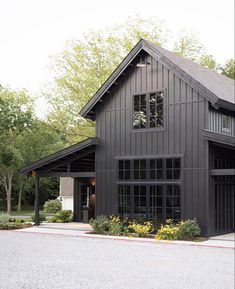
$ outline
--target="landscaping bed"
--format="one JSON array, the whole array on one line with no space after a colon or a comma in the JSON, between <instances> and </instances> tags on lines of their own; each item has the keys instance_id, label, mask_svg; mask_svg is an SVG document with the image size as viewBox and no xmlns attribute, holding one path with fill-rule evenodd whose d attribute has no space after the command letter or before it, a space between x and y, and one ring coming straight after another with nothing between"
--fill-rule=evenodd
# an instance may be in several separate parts
<instances>
[{"instance_id":1,"label":"landscaping bed","mask_svg":"<svg viewBox=\"0 0 235 289\"><path fill-rule=\"evenodd\" d=\"M177 240L196 241L200 241L199 237L201 232L196 219L191 220L187 220L181 221L176 223L169 219L167 220L165 224L161 224L161 226L156 227L153 223L149 221L135 220L127 219L129 218L122 219L119 217L112 215L108 217L100 215L95 219L90 219L90 225L92 226L93 230L92 234L108 235L117 236L137 237L146 238L153 238L157 240Z\"/></svg>"},{"instance_id":2,"label":"landscaping bed","mask_svg":"<svg viewBox=\"0 0 235 289\"><path fill-rule=\"evenodd\" d=\"M14 218L7 214L1 214L0 217L0 230L9 230L22 229L27 228L32 226L32 224L24 221L26 220L22 219L20 219Z\"/></svg>"}]
</instances>

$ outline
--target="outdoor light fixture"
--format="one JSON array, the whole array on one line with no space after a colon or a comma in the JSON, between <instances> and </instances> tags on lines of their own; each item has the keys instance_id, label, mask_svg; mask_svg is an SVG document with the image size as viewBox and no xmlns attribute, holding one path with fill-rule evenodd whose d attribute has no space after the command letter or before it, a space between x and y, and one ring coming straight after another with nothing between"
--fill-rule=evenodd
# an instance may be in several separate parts
<instances>
[{"instance_id":1,"label":"outdoor light fixture","mask_svg":"<svg viewBox=\"0 0 235 289\"><path fill-rule=\"evenodd\" d=\"M142 68L151 63L147 62L141 58L140 59L139 63L136 64L137 67Z\"/></svg>"}]
</instances>

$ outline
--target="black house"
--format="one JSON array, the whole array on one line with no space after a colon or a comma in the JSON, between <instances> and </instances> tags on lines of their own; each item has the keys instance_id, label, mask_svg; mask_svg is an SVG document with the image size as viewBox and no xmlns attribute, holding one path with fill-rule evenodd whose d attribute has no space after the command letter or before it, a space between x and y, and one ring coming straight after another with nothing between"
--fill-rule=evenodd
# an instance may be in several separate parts
<instances>
[{"instance_id":1,"label":"black house","mask_svg":"<svg viewBox=\"0 0 235 289\"><path fill-rule=\"evenodd\" d=\"M176 220L196 217L205 235L210 236L234 230L235 134L235 116L234 81L142 39L131 51L86 105L79 114L96 122L96 137L88 139L22 168L22 172L36 176L36 212L38 208L38 188L40 176L74 177L74 220L82 221L82 209L91 195L96 196L95 215L103 215L117 214L123 217L150 219L157 224L169 218Z\"/></svg>"}]
</instances>

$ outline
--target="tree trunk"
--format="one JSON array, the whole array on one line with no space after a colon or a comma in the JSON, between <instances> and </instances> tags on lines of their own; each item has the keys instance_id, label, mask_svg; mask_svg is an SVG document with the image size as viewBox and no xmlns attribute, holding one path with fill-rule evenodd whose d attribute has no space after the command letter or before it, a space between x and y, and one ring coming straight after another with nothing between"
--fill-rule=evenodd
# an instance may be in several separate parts
<instances>
[{"instance_id":1,"label":"tree trunk","mask_svg":"<svg viewBox=\"0 0 235 289\"><path fill-rule=\"evenodd\" d=\"M22 199L23 185L23 181L24 180L20 181L19 193L18 200L17 211L20 212L21 212L21 205Z\"/></svg>"},{"instance_id":2,"label":"tree trunk","mask_svg":"<svg viewBox=\"0 0 235 289\"><path fill-rule=\"evenodd\" d=\"M0 169L0 171L2 179L3 184L6 192L7 202L7 213L10 214L11 214L11 199L12 187L13 169L6 168L4 171L4 169Z\"/></svg>"}]
</instances>

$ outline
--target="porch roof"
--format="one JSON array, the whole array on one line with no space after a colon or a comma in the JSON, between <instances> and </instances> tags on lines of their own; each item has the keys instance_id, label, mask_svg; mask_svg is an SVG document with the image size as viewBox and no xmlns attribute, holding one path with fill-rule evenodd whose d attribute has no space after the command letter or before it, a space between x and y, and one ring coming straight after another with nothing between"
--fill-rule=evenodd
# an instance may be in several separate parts
<instances>
[{"instance_id":1,"label":"porch roof","mask_svg":"<svg viewBox=\"0 0 235 289\"><path fill-rule=\"evenodd\" d=\"M76 144L61 150L28 165L21 168L20 172L24 174L31 175L45 176L58 177L91 177L95 175L95 148L98 144L98 138L94 137L95 138L89 138Z\"/></svg>"}]
</instances>

